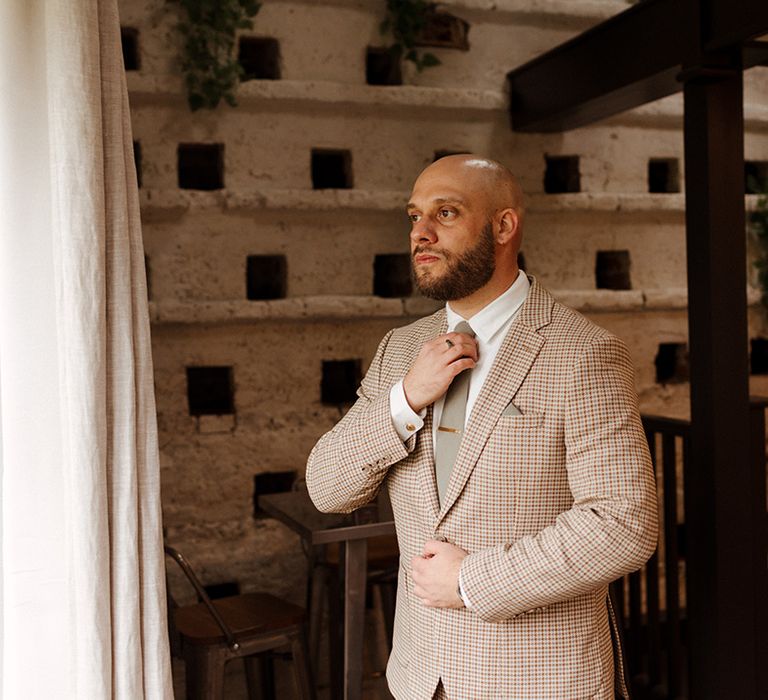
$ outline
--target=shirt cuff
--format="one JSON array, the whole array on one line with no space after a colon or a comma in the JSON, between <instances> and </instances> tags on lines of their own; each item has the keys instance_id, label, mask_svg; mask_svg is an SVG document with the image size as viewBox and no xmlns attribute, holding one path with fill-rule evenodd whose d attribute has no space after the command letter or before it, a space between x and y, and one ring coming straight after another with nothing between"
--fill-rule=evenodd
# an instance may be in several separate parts
<instances>
[{"instance_id":1,"label":"shirt cuff","mask_svg":"<svg viewBox=\"0 0 768 700\"><path fill-rule=\"evenodd\" d=\"M423 427L424 423L423 419L426 415L426 409L423 409L419 414L415 413L408 403L405 394L402 379L392 387L390 391L390 411L393 424L395 430L404 443L414 434Z\"/></svg>"},{"instance_id":2,"label":"shirt cuff","mask_svg":"<svg viewBox=\"0 0 768 700\"><path fill-rule=\"evenodd\" d=\"M459 594L464 604L467 609L471 609L471 604L463 585L461 569L459 570L458 585Z\"/></svg>"}]
</instances>

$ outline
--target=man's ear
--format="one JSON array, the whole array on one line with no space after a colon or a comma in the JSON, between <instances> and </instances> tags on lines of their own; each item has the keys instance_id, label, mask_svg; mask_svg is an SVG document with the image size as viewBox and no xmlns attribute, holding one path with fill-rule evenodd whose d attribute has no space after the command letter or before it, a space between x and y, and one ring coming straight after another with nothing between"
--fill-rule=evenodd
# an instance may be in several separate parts
<instances>
[{"instance_id":1,"label":"man's ear","mask_svg":"<svg viewBox=\"0 0 768 700\"><path fill-rule=\"evenodd\" d=\"M518 212L512 208L507 208L499 212L498 217L498 228L496 236L497 242L502 245L507 244L515 238L519 231L520 223L520 218Z\"/></svg>"}]
</instances>

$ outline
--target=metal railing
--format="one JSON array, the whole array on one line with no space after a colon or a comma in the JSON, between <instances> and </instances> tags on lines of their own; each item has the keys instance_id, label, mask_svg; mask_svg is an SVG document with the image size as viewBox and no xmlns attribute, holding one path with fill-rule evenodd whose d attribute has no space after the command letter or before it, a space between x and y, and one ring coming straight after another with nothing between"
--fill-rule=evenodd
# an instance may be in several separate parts
<instances>
[{"instance_id":1,"label":"metal railing","mask_svg":"<svg viewBox=\"0 0 768 700\"><path fill-rule=\"evenodd\" d=\"M659 548L643 568L612 583L613 594L621 612L631 692L635 700L650 697L671 700L685 700L688 696L688 660L686 650L686 587L694 583L686 579L685 478L695 478L695 470L689 462L690 446L690 421L648 415L644 415L643 423L656 475L660 510ZM768 532L768 513L765 502L765 400L754 398L750 404L750 437L757 485L756 494L745 494L745 507L750 507L750 498L761 498L764 528Z\"/></svg>"}]
</instances>

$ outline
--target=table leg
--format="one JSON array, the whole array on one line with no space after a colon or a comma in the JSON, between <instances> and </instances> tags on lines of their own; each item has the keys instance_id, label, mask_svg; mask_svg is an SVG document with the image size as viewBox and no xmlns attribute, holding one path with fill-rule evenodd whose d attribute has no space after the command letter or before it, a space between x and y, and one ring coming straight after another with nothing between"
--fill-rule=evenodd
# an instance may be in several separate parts
<instances>
[{"instance_id":1,"label":"table leg","mask_svg":"<svg viewBox=\"0 0 768 700\"><path fill-rule=\"evenodd\" d=\"M344 632L344 700L362 700L363 648L365 617L365 601L367 570L367 539L346 541L344 549L345 587Z\"/></svg>"}]
</instances>

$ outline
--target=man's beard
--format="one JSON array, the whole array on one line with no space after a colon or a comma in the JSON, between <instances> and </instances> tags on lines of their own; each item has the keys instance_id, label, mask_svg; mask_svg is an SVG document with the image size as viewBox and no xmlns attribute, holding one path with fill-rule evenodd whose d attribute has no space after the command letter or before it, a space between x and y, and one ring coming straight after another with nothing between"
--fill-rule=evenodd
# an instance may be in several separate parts
<instances>
[{"instance_id":1,"label":"man's beard","mask_svg":"<svg viewBox=\"0 0 768 700\"><path fill-rule=\"evenodd\" d=\"M427 246L417 246L412 255L435 252L440 254L445 261L447 269L441 276L435 276L428 270L417 272L414 264L412 271L415 284L420 293L429 298L444 301L460 300L467 297L482 287L489 281L495 270L495 247L492 225L489 221L481 231L477 243L471 248L458 255L439 249L432 250Z\"/></svg>"}]
</instances>

